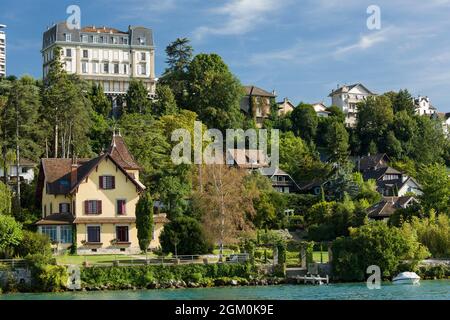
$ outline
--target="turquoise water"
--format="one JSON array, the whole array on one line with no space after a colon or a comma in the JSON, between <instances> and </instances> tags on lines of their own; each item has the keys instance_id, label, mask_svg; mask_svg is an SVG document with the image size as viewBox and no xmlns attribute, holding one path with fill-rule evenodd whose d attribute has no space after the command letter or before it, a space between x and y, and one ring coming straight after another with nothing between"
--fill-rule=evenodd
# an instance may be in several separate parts
<instances>
[{"instance_id":1,"label":"turquoise water","mask_svg":"<svg viewBox=\"0 0 450 320\"><path fill-rule=\"evenodd\" d=\"M164 290L126 291L86 292L47 294L14 294L0 295L0 300L356 300L407 300L411 299L424 300L450 300L450 280L436 280L434 281L421 281L420 285L393 285L385 282L379 290L369 290L365 284L358 283L354 284L333 284L320 286L290 285L255 287L212 288L190 289Z\"/></svg>"}]
</instances>

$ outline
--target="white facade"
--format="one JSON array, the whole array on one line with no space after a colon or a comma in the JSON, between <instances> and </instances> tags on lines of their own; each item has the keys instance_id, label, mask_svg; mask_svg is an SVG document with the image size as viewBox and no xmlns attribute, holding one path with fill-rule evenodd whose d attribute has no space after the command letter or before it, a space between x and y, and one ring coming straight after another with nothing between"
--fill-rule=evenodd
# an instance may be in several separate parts
<instances>
[{"instance_id":1,"label":"white facade","mask_svg":"<svg viewBox=\"0 0 450 320\"><path fill-rule=\"evenodd\" d=\"M419 115L432 115L437 113L437 109L433 106L432 105L430 101L430 98L421 96L417 97L419 98L414 99L415 112Z\"/></svg>"},{"instance_id":2,"label":"white facade","mask_svg":"<svg viewBox=\"0 0 450 320\"><path fill-rule=\"evenodd\" d=\"M0 77L5 77L6 75L6 35L3 29L6 28L6 25L1 25L0 23Z\"/></svg>"},{"instance_id":3,"label":"white facade","mask_svg":"<svg viewBox=\"0 0 450 320\"><path fill-rule=\"evenodd\" d=\"M34 171L34 167L30 165L19 165L19 175L21 180L28 184L30 184L34 179L35 175ZM17 176L17 166L15 165L9 165L9 167L7 173L10 180L16 178ZM3 167L0 167L0 177L4 177L4 172Z\"/></svg>"},{"instance_id":4,"label":"white facade","mask_svg":"<svg viewBox=\"0 0 450 320\"><path fill-rule=\"evenodd\" d=\"M68 30L64 22L54 26L44 33L42 54L43 58L43 77L47 76L54 53L54 49L59 46L62 50L61 57L66 71L71 74L76 74L84 80L93 82L102 86L106 94L113 96L123 95L127 92L131 79L142 80L148 91L150 96L154 96L156 88L155 69L155 55L152 30L141 27L130 27L127 32L105 27L98 28L94 26L83 28L79 30Z\"/></svg>"},{"instance_id":5,"label":"white facade","mask_svg":"<svg viewBox=\"0 0 450 320\"><path fill-rule=\"evenodd\" d=\"M370 96L374 96L376 95L361 84L353 84L355 85L345 86L339 87L328 96L331 97L332 105L339 107L343 111L346 116L345 122L347 126L352 127L356 126L357 118L356 116L358 111L357 104L364 101Z\"/></svg>"},{"instance_id":6,"label":"white facade","mask_svg":"<svg viewBox=\"0 0 450 320\"><path fill-rule=\"evenodd\" d=\"M317 114L318 117L328 117L330 113L330 112L327 111L327 107L324 103L320 102L321 103L316 103L312 104L312 106Z\"/></svg>"},{"instance_id":7,"label":"white facade","mask_svg":"<svg viewBox=\"0 0 450 320\"><path fill-rule=\"evenodd\" d=\"M412 179L410 177L404 176L403 179L403 185L399 188L397 196L402 197L402 196L406 196L408 194L414 194L418 196L424 195L419 185Z\"/></svg>"}]
</instances>

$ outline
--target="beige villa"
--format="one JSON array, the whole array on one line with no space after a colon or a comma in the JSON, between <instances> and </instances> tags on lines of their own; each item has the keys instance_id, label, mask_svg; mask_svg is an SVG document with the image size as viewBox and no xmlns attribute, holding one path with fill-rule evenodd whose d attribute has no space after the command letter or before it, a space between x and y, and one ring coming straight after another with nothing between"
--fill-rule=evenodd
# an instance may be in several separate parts
<instances>
[{"instance_id":1,"label":"beige villa","mask_svg":"<svg viewBox=\"0 0 450 320\"><path fill-rule=\"evenodd\" d=\"M137 236L135 209L141 193L146 189L139 179L140 167L130 153L121 135L114 134L110 149L94 159L41 159L37 191L37 198L41 201L42 219L36 223L38 227L38 231L49 236L53 242L58 243L58 247L66 249L76 242L78 254L113 253L136 253L140 252ZM166 215L155 215L153 238L150 245L150 249L159 247L159 236L167 220Z\"/></svg>"}]
</instances>

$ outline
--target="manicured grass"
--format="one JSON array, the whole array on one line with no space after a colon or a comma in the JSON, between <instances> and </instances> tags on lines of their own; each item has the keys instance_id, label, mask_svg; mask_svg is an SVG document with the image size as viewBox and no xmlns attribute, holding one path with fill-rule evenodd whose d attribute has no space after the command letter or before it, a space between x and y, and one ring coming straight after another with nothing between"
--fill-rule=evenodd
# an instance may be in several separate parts
<instances>
[{"instance_id":1,"label":"manicured grass","mask_svg":"<svg viewBox=\"0 0 450 320\"><path fill-rule=\"evenodd\" d=\"M322 262L321 261L321 253L319 252L314 252L313 255L313 260L318 263ZM329 260L328 253L329 252L326 251L322 252L322 257L323 263L328 263Z\"/></svg>"},{"instance_id":2,"label":"manicured grass","mask_svg":"<svg viewBox=\"0 0 450 320\"><path fill-rule=\"evenodd\" d=\"M298 265L300 264L299 257L299 253L297 252L292 251L288 251L286 255L287 260L286 263L291 266ZM313 260L317 263L321 263L321 252L314 252L313 255ZM328 252L324 251L323 253L322 251L322 261L323 263L327 263L329 261L328 256Z\"/></svg>"},{"instance_id":3,"label":"manicured grass","mask_svg":"<svg viewBox=\"0 0 450 320\"><path fill-rule=\"evenodd\" d=\"M137 255L131 256L125 255L121 255L100 255L82 256L76 255L78 256L67 255L61 256L57 256L56 259L58 264L69 264L80 265L86 261L92 264L103 264L101 263L110 264L115 261L119 261L132 263L133 260L137 260L137 258L145 259L145 255ZM155 257L149 253L148 257L150 258Z\"/></svg>"}]
</instances>

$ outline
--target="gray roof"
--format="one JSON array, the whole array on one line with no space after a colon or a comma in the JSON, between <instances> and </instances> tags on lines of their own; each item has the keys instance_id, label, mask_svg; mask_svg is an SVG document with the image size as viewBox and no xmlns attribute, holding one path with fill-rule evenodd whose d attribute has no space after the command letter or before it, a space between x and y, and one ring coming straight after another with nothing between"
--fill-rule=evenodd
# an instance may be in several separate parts
<instances>
[{"instance_id":1,"label":"gray roof","mask_svg":"<svg viewBox=\"0 0 450 320\"><path fill-rule=\"evenodd\" d=\"M258 87L251 85L253 86L244 86L245 90L247 96L255 96L270 97L275 98L276 96L276 95Z\"/></svg>"},{"instance_id":2,"label":"gray roof","mask_svg":"<svg viewBox=\"0 0 450 320\"><path fill-rule=\"evenodd\" d=\"M334 89L330 95L329 95L330 97L336 94L338 94L342 93L344 88L347 88L348 90L349 91L358 86L360 86L364 88L369 94L376 95L366 87L360 83L355 83L357 84L347 85L342 86L335 90Z\"/></svg>"},{"instance_id":3,"label":"gray roof","mask_svg":"<svg viewBox=\"0 0 450 320\"><path fill-rule=\"evenodd\" d=\"M370 207L367 210L369 218L375 219L378 218L386 218L391 216L396 210L404 208L412 201L417 202L415 198L411 196L406 196L402 197L384 197L381 201Z\"/></svg>"},{"instance_id":4,"label":"gray roof","mask_svg":"<svg viewBox=\"0 0 450 320\"><path fill-rule=\"evenodd\" d=\"M63 22L56 24L44 32L42 47L44 49L52 45L56 42L65 42L65 34L71 34L71 43L75 44L77 43L81 43L81 35L88 35L88 42L84 45L101 45L143 47L154 47L153 33L152 30L144 27L136 26L129 26L127 31L121 31L114 28L103 26L102 27L90 26L72 30L68 28L66 22ZM104 43L94 43L92 36L104 36ZM124 36L128 36L129 40L127 44L121 41ZM112 42L111 37L118 37L118 41L117 44ZM143 40L144 44L140 42L139 39Z\"/></svg>"}]
</instances>

